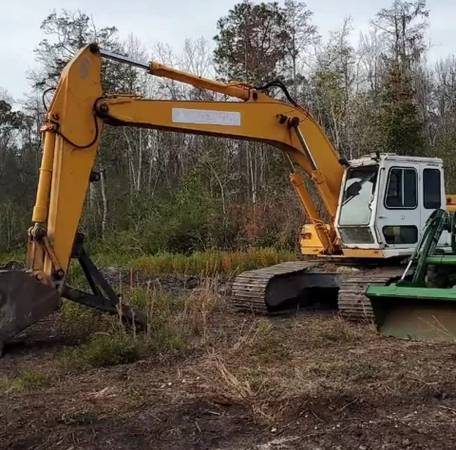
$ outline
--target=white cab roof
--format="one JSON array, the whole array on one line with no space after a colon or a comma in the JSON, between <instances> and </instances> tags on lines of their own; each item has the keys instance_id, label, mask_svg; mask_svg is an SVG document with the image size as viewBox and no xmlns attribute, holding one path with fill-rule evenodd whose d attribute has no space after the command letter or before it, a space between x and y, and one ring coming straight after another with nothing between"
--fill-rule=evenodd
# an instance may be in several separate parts
<instances>
[{"instance_id":1,"label":"white cab roof","mask_svg":"<svg viewBox=\"0 0 456 450\"><path fill-rule=\"evenodd\" d=\"M379 154L373 154L367 155L357 159L351 160L350 163L351 166L357 166L364 165L377 164L388 161L389 162L396 162L402 164L406 163L409 164L425 164L438 166L442 166L443 162L441 158L429 157L407 156L400 156L395 154L389 153L383 153Z\"/></svg>"}]
</instances>

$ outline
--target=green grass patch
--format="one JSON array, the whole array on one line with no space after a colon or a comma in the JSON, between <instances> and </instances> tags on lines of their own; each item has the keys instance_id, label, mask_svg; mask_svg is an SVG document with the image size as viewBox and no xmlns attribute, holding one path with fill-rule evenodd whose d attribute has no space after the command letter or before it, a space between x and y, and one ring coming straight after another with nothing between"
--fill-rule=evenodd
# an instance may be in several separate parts
<instances>
[{"instance_id":1,"label":"green grass patch","mask_svg":"<svg viewBox=\"0 0 456 450\"><path fill-rule=\"evenodd\" d=\"M63 413L61 417L60 422L66 425L80 425L85 426L94 424L98 419L97 415L94 412L86 410L82 410L80 411L72 411Z\"/></svg>"},{"instance_id":2,"label":"green grass patch","mask_svg":"<svg viewBox=\"0 0 456 450\"><path fill-rule=\"evenodd\" d=\"M78 347L64 349L59 358L61 365L66 369L76 369L94 367L104 367L131 363L139 359L143 353L143 342L130 336L119 332L115 334L95 335L86 343Z\"/></svg>"},{"instance_id":3,"label":"green grass patch","mask_svg":"<svg viewBox=\"0 0 456 450\"><path fill-rule=\"evenodd\" d=\"M70 301L65 301L62 306L57 322L57 329L63 334L67 340L75 342L80 342L85 340L96 331L102 331L110 328L111 316L103 315L95 310Z\"/></svg>"},{"instance_id":4,"label":"green grass patch","mask_svg":"<svg viewBox=\"0 0 456 450\"><path fill-rule=\"evenodd\" d=\"M286 359L290 357L290 351L285 342L286 337L284 335L280 330L272 325L271 322L266 319L261 319L258 323L252 348L252 356L256 358L261 364L273 364Z\"/></svg>"},{"instance_id":5,"label":"green grass patch","mask_svg":"<svg viewBox=\"0 0 456 450\"><path fill-rule=\"evenodd\" d=\"M23 264L25 261L25 247L23 250L22 248L14 251L8 252L0 253L0 266L2 266L8 263L13 261L16 262Z\"/></svg>"},{"instance_id":6,"label":"green grass patch","mask_svg":"<svg viewBox=\"0 0 456 450\"><path fill-rule=\"evenodd\" d=\"M4 377L0 378L0 391L5 392L16 392L31 391L39 389L46 387L50 385L50 381L49 377L45 374L41 372L29 369L31 370L25 370L15 377Z\"/></svg>"},{"instance_id":7,"label":"green grass patch","mask_svg":"<svg viewBox=\"0 0 456 450\"><path fill-rule=\"evenodd\" d=\"M73 337L85 338L86 342L76 347L67 347L60 353L59 358L60 365L67 370L72 370L96 367L105 367L131 363L148 355L166 352L176 352L187 348L192 339L192 330L186 322L187 316L186 299L168 294L160 290L141 288L135 288L125 292L125 298L128 303L144 313L147 317L147 324L144 330L128 330L121 324L118 316L99 315L86 308L76 305L68 304L64 310L60 322L63 329Z\"/></svg>"}]
</instances>

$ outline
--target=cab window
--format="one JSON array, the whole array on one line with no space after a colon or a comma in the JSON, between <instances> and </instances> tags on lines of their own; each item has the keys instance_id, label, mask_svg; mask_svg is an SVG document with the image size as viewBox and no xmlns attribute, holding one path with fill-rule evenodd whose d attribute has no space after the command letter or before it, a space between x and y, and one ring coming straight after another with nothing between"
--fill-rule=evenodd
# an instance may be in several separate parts
<instances>
[{"instance_id":1,"label":"cab window","mask_svg":"<svg viewBox=\"0 0 456 450\"><path fill-rule=\"evenodd\" d=\"M396 226L388 226L383 226L383 234L387 243L390 244L415 244L418 240L418 230L416 226L405 225L405 226L400 225Z\"/></svg>"},{"instance_id":2,"label":"cab window","mask_svg":"<svg viewBox=\"0 0 456 450\"><path fill-rule=\"evenodd\" d=\"M407 168L396 168L398 167L390 169L389 173L385 198L385 206L391 209L395 208L404 209L414 209L417 205L417 173L415 169Z\"/></svg>"},{"instance_id":3,"label":"cab window","mask_svg":"<svg viewBox=\"0 0 456 450\"><path fill-rule=\"evenodd\" d=\"M423 169L423 203L425 209L437 209L441 207L441 175L439 169Z\"/></svg>"}]
</instances>

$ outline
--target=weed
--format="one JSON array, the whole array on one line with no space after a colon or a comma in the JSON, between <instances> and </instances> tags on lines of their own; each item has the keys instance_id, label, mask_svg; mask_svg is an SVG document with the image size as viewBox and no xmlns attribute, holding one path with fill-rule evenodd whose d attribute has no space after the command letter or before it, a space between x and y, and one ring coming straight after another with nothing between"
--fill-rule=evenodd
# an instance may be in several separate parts
<instances>
[{"instance_id":1,"label":"weed","mask_svg":"<svg viewBox=\"0 0 456 450\"><path fill-rule=\"evenodd\" d=\"M271 320L262 318L263 319L256 320L249 324L247 328L241 327L240 334L231 349L231 353L235 354L239 353L246 354L260 364L268 364L283 360L289 356L290 351L286 344L286 339L279 327L274 327Z\"/></svg>"},{"instance_id":2,"label":"weed","mask_svg":"<svg viewBox=\"0 0 456 450\"><path fill-rule=\"evenodd\" d=\"M322 340L327 341L341 343L346 342L346 343L358 341L362 336L358 326L350 323L340 318L336 318L334 319L329 319L325 321L321 322L321 326L317 331L316 336Z\"/></svg>"},{"instance_id":3,"label":"weed","mask_svg":"<svg viewBox=\"0 0 456 450\"><path fill-rule=\"evenodd\" d=\"M147 322L146 338L150 349L157 352L166 351L178 351L188 347L193 338L201 338L201 342L205 343L208 339L209 322L216 309L224 305L221 298L217 293L217 280L207 280L200 288L196 289L188 296L178 296L167 293L158 287L136 288L132 289L125 294L129 303L143 311L147 317Z\"/></svg>"},{"instance_id":4,"label":"weed","mask_svg":"<svg viewBox=\"0 0 456 450\"><path fill-rule=\"evenodd\" d=\"M31 391L39 389L48 386L50 383L48 376L38 371L26 370L22 372L17 376L13 378L5 377L0 378L0 391L7 392L14 392Z\"/></svg>"},{"instance_id":5,"label":"weed","mask_svg":"<svg viewBox=\"0 0 456 450\"><path fill-rule=\"evenodd\" d=\"M71 332L81 331L81 335L97 331L85 344L75 348L66 348L60 355L60 363L66 369L73 369L110 366L134 362L149 352L156 353L167 351L179 351L186 348L188 339L190 335L188 326L185 322L185 303L183 299L166 293L159 289L139 288L133 288L124 293L128 303L145 313L147 320L146 328L143 333L131 333L127 331L116 317L105 317L97 322L97 316L83 308L73 305L68 305L63 317L63 325Z\"/></svg>"},{"instance_id":6,"label":"weed","mask_svg":"<svg viewBox=\"0 0 456 450\"><path fill-rule=\"evenodd\" d=\"M252 342L251 349L252 356L258 360L261 364L268 364L283 360L289 357L290 353L289 349L284 342L284 338L278 329L273 327L270 321L266 319L261 319L258 323L256 328L255 337Z\"/></svg>"},{"instance_id":7,"label":"weed","mask_svg":"<svg viewBox=\"0 0 456 450\"><path fill-rule=\"evenodd\" d=\"M93 336L91 340L87 343L75 348L68 348L64 349L59 358L62 366L66 369L77 369L91 367L104 367L131 363L139 359L143 353L143 343L129 335L120 332L113 334L100 334Z\"/></svg>"},{"instance_id":8,"label":"weed","mask_svg":"<svg viewBox=\"0 0 456 450\"><path fill-rule=\"evenodd\" d=\"M183 319L184 301L181 297L169 294L158 288L147 289L135 288L135 292L131 298L131 303L138 306L146 313L147 319L147 326L145 338L147 342L147 347L154 352L173 351L179 351L186 347L186 339L188 335L188 329L185 324Z\"/></svg>"},{"instance_id":9,"label":"weed","mask_svg":"<svg viewBox=\"0 0 456 450\"><path fill-rule=\"evenodd\" d=\"M166 273L166 274L175 273L191 275L213 276L217 274L222 274L230 276L235 275L243 271L271 265L281 262L295 259L293 253L285 250L279 250L267 248L263 249L253 249L247 252L235 251L231 252L214 250L202 252L196 252L190 255L163 253L151 256L143 256L131 262L131 268L142 271L148 275L153 276Z\"/></svg>"},{"instance_id":10,"label":"weed","mask_svg":"<svg viewBox=\"0 0 456 450\"><path fill-rule=\"evenodd\" d=\"M11 262L17 262L19 265L24 263L25 261L25 254L24 250L21 248L14 251L7 252L3 253L0 253L0 266L3 266Z\"/></svg>"},{"instance_id":11,"label":"weed","mask_svg":"<svg viewBox=\"0 0 456 450\"><path fill-rule=\"evenodd\" d=\"M109 321L108 317L102 317L102 315L96 311L73 302L65 301L63 304L58 317L57 326L58 330L63 333L66 339L70 341L79 342L87 339L92 334L97 331L101 331L106 328Z\"/></svg>"},{"instance_id":12,"label":"weed","mask_svg":"<svg viewBox=\"0 0 456 450\"><path fill-rule=\"evenodd\" d=\"M210 353L204 367L204 371L198 373L201 378L205 379L214 396L224 403L231 403L241 405L249 409L254 420L261 423L273 423L275 413L269 406L269 402L278 395L270 371L258 367L254 368L250 367L240 367L236 364L229 366L227 362L222 355Z\"/></svg>"},{"instance_id":13,"label":"weed","mask_svg":"<svg viewBox=\"0 0 456 450\"><path fill-rule=\"evenodd\" d=\"M64 413L61 418L60 421L66 425L91 425L97 421L97 416L94 412L83 410L79 411L75 411Z\"/></svg>"},{"instance_id":14,"label":"weed","mask_svg":"<svg viewBox=\"0 0 456 450\"><path fill-rule=\"evenodd\" d=\"M348 360L321 361L295 366L293 376L291 377L281 377L283 389L287 389L290 395L302 395L302 394L314 396L330 391L339 392L359 383L373 381L378 378L378 369L370 363L362 360Z\"/></svg>"},{"instance_id":15,"label":"weed","mask_svg":"<svg viewBox=\"0 0 456 450\"><path fill-rule=\"evenodd\" d=\"M208 338L209 321L216 309L225 306L221 297L217 292L217 279L213 280L207 279L200 288L195 290L186 298L184 308L184 318L185 322L195 336L200 336L205 343Z\"/></svg>"},{"instance_id":16,"label":"weed","mask_svg":"<svg viewBox=\"0 0 456 450\"><path fill-rule=\"evenodd\" d=\"M241 403L246 400L250 400L254 397L256 393L252 388L248 379L242 378L229 369L223 359L219 356L215 354L211 354L208 360L208 373L211 373L210 380L211 385L215 388L217 393L226 398L234 402Z\"/></svg>"}]
</instances>

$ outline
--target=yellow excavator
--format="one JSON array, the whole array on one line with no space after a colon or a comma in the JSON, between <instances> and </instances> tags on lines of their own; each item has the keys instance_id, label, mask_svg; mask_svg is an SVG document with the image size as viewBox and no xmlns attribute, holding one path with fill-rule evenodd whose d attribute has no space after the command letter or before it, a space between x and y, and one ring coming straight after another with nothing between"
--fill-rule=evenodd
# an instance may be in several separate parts
<instances>
[{"instance_id":1,"label":"yellow excavator","mask_svg":"<svg viewBox=\"0 0 456 450\"><path fill-rule=\"evenodd\" d=\"M282 307L291 301L332 298L344 316L351 318L370 318L372 313L369 300L364 295L367 284L382 283L401 270L398 262L412 254L427 218L437 208L454 208L454 198L445 194L442 161L436 158L408 157L377 153L352 161L342 159L313 117L292 99L284 85L277 80L259 88L240 82L223 83L188 74L154 62L147 64L101 49L94 43L80 50L64 68L42 128L44 144L32 224L28 232L26 269L0 271L0 347L24 329L57 309L63 298L114 313L121 307L119 298L83 249L83 237L78 228L89 183L98 179L93 169L104 126L130 126L264 142L282 151L290 170L290 179L309 222L303 226L300 237L300 248L305 260L286 263L241 274L233 282L232 301L237 308L267 312ZM147 99L132 95L109 95L102 92L101 71L102 57L143 69L153 75L178 81L225 96L223 101L184 101ZM66 285L67 273L72 257L79 260L92 292L84 292ZM121 311L127 320L142 319L124 304ZM277 99L266 94L272 87L281 89L286 100ZM315 193L309 194L308 184L313 184ZM324 211L326 221L321 217L320 210ZM302 172L308 176L307 185Z\"/></svg>"}]
</instances>

